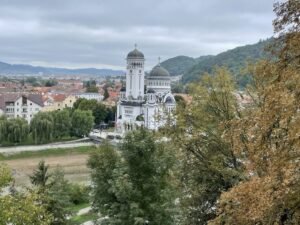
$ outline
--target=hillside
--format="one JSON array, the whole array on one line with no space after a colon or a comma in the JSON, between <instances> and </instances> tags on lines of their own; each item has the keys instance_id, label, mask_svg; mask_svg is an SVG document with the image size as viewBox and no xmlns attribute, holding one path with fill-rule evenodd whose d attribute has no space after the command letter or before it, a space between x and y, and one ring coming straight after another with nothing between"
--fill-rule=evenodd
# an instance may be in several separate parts
<instances>
[{"instance_id":1,"label":"hillside","mask_svg":"<svg viewBox=\"0 0 300 225\"><path fill-rule=\"evenodd\" d=\"M215 66L226 66L233 74L239 82L240 86L244 86L247 82L247 76L241 76L240 71L246 66L247 62L255 62L267 56L264 50L267 45L270 44L271 38L265 41L261 41L257 43L252 45L248 45L236 48L219 54L213 57L206 58L195 65L183 74L183 82L186 83L194 81L199 79L201 75L205 72L211 72Z\"/></svg>"},{"instance_id":2,"label":"hillside","mask_svg":"<svg viewBox=\"0 0 300 225\"><path fill-rule=\"evenodd\" d=\"M194 66L198 63L211 57L214 57L210 55L206 56L201 56L198 58L194 58L186 56L178 56L174 57L162 62L161 65L166 69L167 69L171 76L182 75L188 71Z\"/></svg>"},{"instance_id":3,"label":"hillside","mask_svg":"<svg viewBox=\"0 0 300 225\"><path fill-rule=\"evenodd\" d=\"M197 64L197 60L191 57L183 56L177 56L173 58L171 58L161 63L162 66L166 69L167 69L170 74L170 75L174 76L177 75L181 75L183 74Z\"/></svg>"},{"instance_id":4,"label":"hillside","mask_svg":"<svg viewBox=\"0 0 300 225\"><path fill-rule=\"evenodd\" d=\"M97 75L101 76L118 75L123 75L124 71L119 70L103 69L89 68L75 69L57 68L41 67L28 65L14 64L10 64L2 62L0 62L0 75L7 75L5 76L14 75L37 75L41 74L48 75L58 75L56 76L63 75Z\"/></svg>"}]
</instances>

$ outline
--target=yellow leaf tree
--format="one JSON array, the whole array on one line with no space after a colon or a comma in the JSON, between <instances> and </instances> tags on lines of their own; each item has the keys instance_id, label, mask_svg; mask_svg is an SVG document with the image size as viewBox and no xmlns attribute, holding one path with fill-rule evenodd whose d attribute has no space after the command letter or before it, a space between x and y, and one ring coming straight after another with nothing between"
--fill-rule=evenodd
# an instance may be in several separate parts
<instances>
[{"instance_id":1,"label":"yellow leaf tree","mask_svg":"<svg viewBox=\"0 0 300 225\"><path fill-rule=\"evenodd\" d=\"M275 4L274 9L277 16L273 23L276 35L275 42L271 49L271 58L261 62L255 66L253 77L256 92L254 96L255 105L246 111L243 118L235 122L235 135L234 150L245 163L247 179L221 195L219 206L218 216L208 224L240 224L244 225L251 224L300 224L300 0L291 0Z\"/></svg>"}]
</instances>

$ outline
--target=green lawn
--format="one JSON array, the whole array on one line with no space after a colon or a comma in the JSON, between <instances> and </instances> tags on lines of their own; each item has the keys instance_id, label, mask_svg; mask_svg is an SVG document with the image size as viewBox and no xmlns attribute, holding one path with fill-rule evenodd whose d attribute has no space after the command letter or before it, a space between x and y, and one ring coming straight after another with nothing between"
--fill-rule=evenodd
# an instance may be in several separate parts
<instances>
[{"instance_id":1,"label":"green lawn","mask_svg":"<svg viewBox=\"0 0 300 225\"><path fill-rule=\"evenodd\" d=\"M0 154L0 161L7 160L20 159L27 158L40 157L55 156L71 154L86 154L94 152L97 148L96 146L80 146L82 147L70 148L66 148L52 149L37 151L32 151L22 152L11 155L6 155Z\"/></svg>"}]
</instances>

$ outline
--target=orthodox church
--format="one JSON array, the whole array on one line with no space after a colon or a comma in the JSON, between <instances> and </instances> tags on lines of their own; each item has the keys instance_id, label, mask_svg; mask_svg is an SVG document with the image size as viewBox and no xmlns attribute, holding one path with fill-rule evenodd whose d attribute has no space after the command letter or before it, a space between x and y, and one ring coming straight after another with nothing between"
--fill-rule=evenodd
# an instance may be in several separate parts
<instances>
[{"instance_id":1,"label":"orthodox church","mask_svg":"<svg viewBox=\"0 0 300 225\"><path fill-rule=\"evenodd\" d=\"M126 81L126 86L121 89L117 105L116 126L116 131L122 133L136 129L139 127L145 127L152 130L156 130L172 119L172 112L176 106L176 103L174 97L171 92L171 81L169 72L160 65L160 63L153 68L148 76L145 77L144 67L145 61L144 54L135 47L134 50L128 53L126 60L127 60Z\"/></svg>"}]
</instances>

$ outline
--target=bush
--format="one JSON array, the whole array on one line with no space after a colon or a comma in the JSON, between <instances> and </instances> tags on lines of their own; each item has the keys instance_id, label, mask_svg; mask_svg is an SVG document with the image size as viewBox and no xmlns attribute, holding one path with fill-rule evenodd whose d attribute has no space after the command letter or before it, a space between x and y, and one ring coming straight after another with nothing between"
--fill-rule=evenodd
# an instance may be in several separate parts
<instances>
[{"instance_id":1,"label":"bush","mask_svg":"<svg viewBox=\"0 0 300 225\"><path fill-rule=\"evenodd\" d=\"M84 203L88 203L89 201L89 196L90 188L87 186L82 185L78 184L70 184L70 202L76 205L82 204Z\"/></svg>"}]
</instances>

